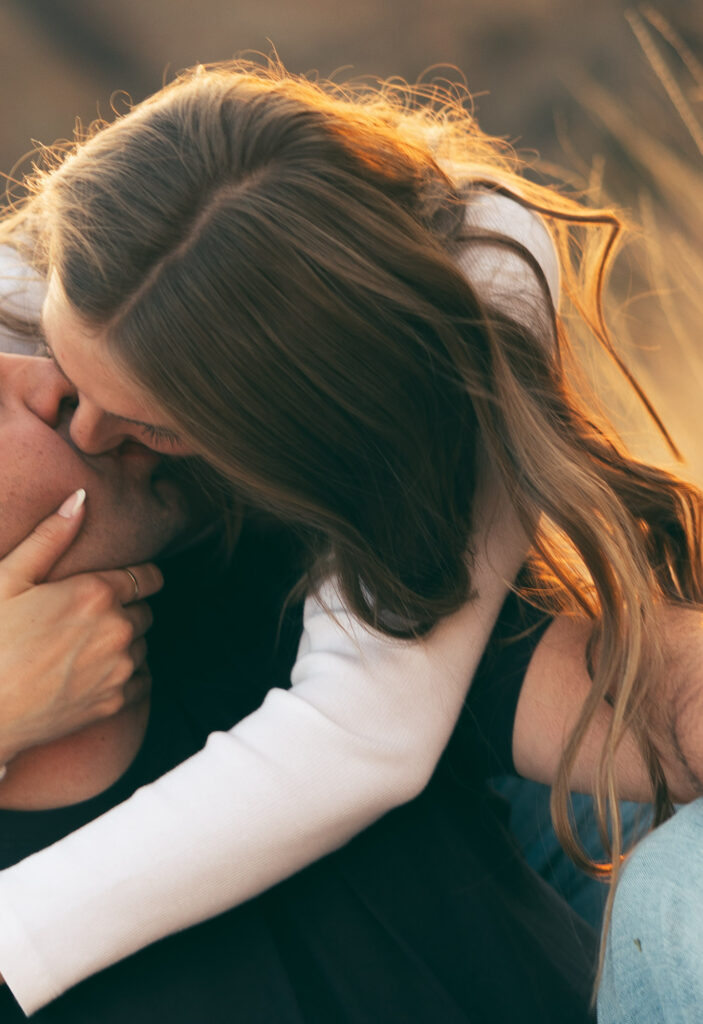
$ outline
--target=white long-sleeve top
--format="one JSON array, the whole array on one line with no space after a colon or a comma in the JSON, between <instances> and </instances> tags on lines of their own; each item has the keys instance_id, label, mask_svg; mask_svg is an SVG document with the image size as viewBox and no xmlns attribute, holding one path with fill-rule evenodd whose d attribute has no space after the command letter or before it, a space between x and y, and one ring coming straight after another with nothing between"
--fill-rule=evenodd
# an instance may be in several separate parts
<instances>
[{"instance_id":1,"label":"white long-sleeve top","mask_svg":"<svg viewBox=\"0 0 703 1024\"><path fill-rule=\"evenodd\" d=\"M482 535L474 581L480 598L448 617L422 641L397 641L368 630L348 613L332 582L306 601L302 636L289 690L271 690L261 707L228 731L213 734L202 751L92 823L0 874L0 970L25 1013L30 1014L79 981L156 940L237 905L340 846L385 813L417 795L427 783L450 736L508 587L527 549L505 497L486 497L479 515ZM515 316L544 298L531 270L519 256L492 242L469 243L459 257L460 266L484 297L508 304ZM542 222L515 202L500 195L477 193L467 208L467 223L514 237L534 253L546 276L555 305L559 287L558 264L551 240Z\"/></svg>"}]
</instances>

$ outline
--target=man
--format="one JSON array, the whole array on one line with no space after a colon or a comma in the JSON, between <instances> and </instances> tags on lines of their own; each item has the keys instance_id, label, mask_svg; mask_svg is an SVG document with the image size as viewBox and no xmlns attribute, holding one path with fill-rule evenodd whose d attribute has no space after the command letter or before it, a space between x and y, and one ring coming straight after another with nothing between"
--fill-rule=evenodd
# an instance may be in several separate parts
<instances>
[{"instance_id":1,"label":"man","mask_svg":"<svg viewBox=\"0 0 703 1024\"><path fill-rule=\"evenodd\" d=\"M338 852L241 908L157 944L83 983L37 1014L36 1021L108 1022L169 1020L170 1024L272 1021L288 1024L339 1019L401 1021L529 1020L538 1006L541 1020L586 1019L594 946L593 934L524 866L505 831L501 806L491 798L483 780L490 767L476 754L477 732L468 722L427 791ZM249 525L227 572L217 572L217 541L173 559L149 651L155 679L152 695L103 722L18 755L0 789L0 867L8 866L100 814L198 749L212 730L226 729L259 705L270 685L286 685L301 623L294 609L276 643L280 609L296 570L294 549L271 529ZM138 445L120 455L85 459L68 442L71 404L51 366L38 358L0 355L0 492L13 497L0 512L0 555L10 549L74 487L85 486L90 494L87 518L79 538L56 567L56 575L143 561L184 529L187 511L180 493ZM0 994L0 1019L8 1023L25 1019L6 988Z\"/></svg>"},{"instance_id":2,"label":"man","mask_svg":"<svg viewBox=\"0 0 703 1024\"><path fill-rule=\"evenodd\" d=\"M139 448L108 459L91 459L78 452L67 438L71 404L66 402L61 383L47 361L27 356L0 354L0 492L3 497L0 512L0 555L15 549L31 528L52 511L72 488L85 487L89 495L84 525L77 538L53 568L50 576L57 578L99 567L105 569L147 560L182 532L187 522L187 503L180 489L158 470L159 459ZM0 791L0 807L39 808L90 797L119 775L132 756L146 720L147 702L142 700L48 748L31 742L31 735L18 745L34 748L13 757ZM17 705L22 695L12 691L17 681L11 666L3 664L3 716L11 734L26 724ZM147 609L135 606L129 610L137 640L148 624ZM3 587L7 587L15 564L17 557L3 568ZM130 578L125 573L121 584L130 597ZM3 751L12 743L8 736L0 745ZM99 748L100 758L97 772L93 761ZM37 663L43 652L36 650L31 654ZM56 723L56 735L65 731ZM14 696L15 707L7 707Z\"/></svg>"}]
</instances>

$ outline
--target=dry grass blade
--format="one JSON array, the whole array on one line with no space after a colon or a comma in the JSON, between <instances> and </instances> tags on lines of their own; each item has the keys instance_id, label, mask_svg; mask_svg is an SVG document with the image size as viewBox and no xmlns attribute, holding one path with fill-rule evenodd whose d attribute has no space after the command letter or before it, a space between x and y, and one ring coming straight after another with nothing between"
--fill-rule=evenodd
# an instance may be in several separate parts
<instances>
[{"instance_id":1,"label":"dry grass blade","mask_svg":"<svg viewBox=\"0 0 703 1024\"><path fill-rule=\"evenodd\" d=\"M701 195L702 186L700 172L693 168L685 159L678 156L644 129L638 126L633 119L623 112L619 104L608 91L592 81L584 78L578 80L574 91L578 100L601 121L608 131L619 143L652 178L670 207L676 209L682 221L703 237L703 203L693 201L692 197Z\"/></svg>"},{"instance_id":2,"label":"dry grass blade","mask_svg":"<svg viewBox=\"0 0 703 1024\"><path fill-rule=\"evenodd\" d=\"M700 340L693 337L690 323L686 322L685 316L687 309L689 293L677 271L681 259L671 257L678 256L670 240L664 241L651 196L643 192L640 196L639 208L646 239L646 250L650 265L652 279L659 284L656 294L666 318L667 324L678 346L678 356L684 358L697 387L703 395L703 369Z\"/></svg>"},{"instance_id":3,"label":"dry grass blade","mask_svg":"<svg viewBox=\"0 0 703 1024\"><path fill-rule=\"evenodd\" d=\"M610 193L621 204L637 210L642 233L634 233L610 281L608 313L620 351L627 352L637 377L663 414L689 461L687 474L700 484L703 480L703 450L697 426L703 388L703 176L703 163L663 141L658 125L669 127L676 121L641 115L640 109L626 109L613 94L591 79L582 79L570 86L580 104L606 128L608 138L615 144L605 177L604 194ZM661 15L647 5L627 16L637 41L684 127L703 157L703 124L683 91L682 78L688 76L703 96L703 67ZM623 390L619 390L606 366L596 368L598 390L608 393L609 412L639 455L661 462L659 443ZM597 187L602 166L594 164L590 184ZM669 57L661 44L672 47Z\"/></svg>"},{"instance_id":4,"label":"dry grass blade","mask_svg":"<svg viewBox=\"0 0 703 1024\"><path fill-rule=\"evenodd\" d=\"M647 4L640 7L640 12L643 16L680 57L690 74L701 90L701 99L703 99L703 64L697 58L679 35L660 13Z\"/></svg>"},{"instance_id":5,"label":"dry grass blade","mask_svg":"<svg viewBox=\"0 0 703 1024\"><path fill-rule=\"evenodd\" d=\"M642 20L636 12L628 11L626 16L635 35L648 61L661 83L699 151L703 156L703 130L697 120L677 81L669 69L658 49L651 34Z\"/></svg>"}]
</instances>

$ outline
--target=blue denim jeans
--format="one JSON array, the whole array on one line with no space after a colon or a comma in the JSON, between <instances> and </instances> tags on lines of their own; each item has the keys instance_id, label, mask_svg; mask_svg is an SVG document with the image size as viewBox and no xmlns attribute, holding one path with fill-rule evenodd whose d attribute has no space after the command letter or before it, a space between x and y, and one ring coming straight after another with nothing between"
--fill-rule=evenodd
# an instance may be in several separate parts
<instances>
[{"instance_id":1,"label":"blue denim jeans","mask_svg":"<svg viewBox=\"0 0 703 1024\"><path fill-rule=\"evenodd\" d=\"M603 912L608 893L607 885L593 879L577 869L562 849L553 830L549 807L550 787L511 776L502 776L491 780L492 787L510 803L510 828L529 865L558 891L561 896L598 932L601 928ZM601 860L603 853L599 841L591 797L575 793L572 797L573 821L582 844L593 857ZM645 832L649 816L646 805L623 802L620 807L626 845L631 844L636 836Z\"/></svg>"},{"instance_id":2,"label":"blue denim jeans","mask_svg":"<svg viewBox=\"0 0 703 1024\"><path fill-rule=\"evenodd\" d=\"M677 811L675 816L644 839L627 859L616 891L612 921L606 947L605 969L598 997L598 1022L602 1024L690 1024L703 1021L703 798Z\"/></svg>"},{"instance_id":3,"label":"blue denim jeans","mask_svg":"<svg viewBox=\"0 0 703 1024\"><path fill-rule=\"evenodd\" d=\"M617 888L606 948L604 970L598 996L598 1023L608 1024L703 1024L703 798L679 809L674 817L641 840L626 860ZM593 926L599 929L607 888L579 872L562 852L550 823L548 788L509 776L492 780L493 785L510 803L510 825L529 863ZM574 817L582 842L596 856L600 856L590 797L574 797ZM647 828L647 807L623 802L621 808L626 847Z\"/></svg>"}]
</instances>

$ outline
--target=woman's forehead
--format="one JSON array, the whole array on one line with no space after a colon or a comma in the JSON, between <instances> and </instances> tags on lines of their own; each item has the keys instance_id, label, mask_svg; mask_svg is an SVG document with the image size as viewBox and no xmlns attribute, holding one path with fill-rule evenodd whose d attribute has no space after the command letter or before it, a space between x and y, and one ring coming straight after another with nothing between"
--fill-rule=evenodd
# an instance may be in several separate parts
<instances>
[{"instance_id":1,"label":"woman's forehead","mask_svg":"<svg viewBox=\"0 0 703 1024\"><path fill-rule=\"evenodd\" d=\"M125 370L112 355L101 331L88 326L68 301L56 273L50 276L49 285L42 309L41 322L45 342L60 371L76 390L109 415L141 425L157 423L163 417L153 401L131 378Z\"/></svg>"}]
</instances>

